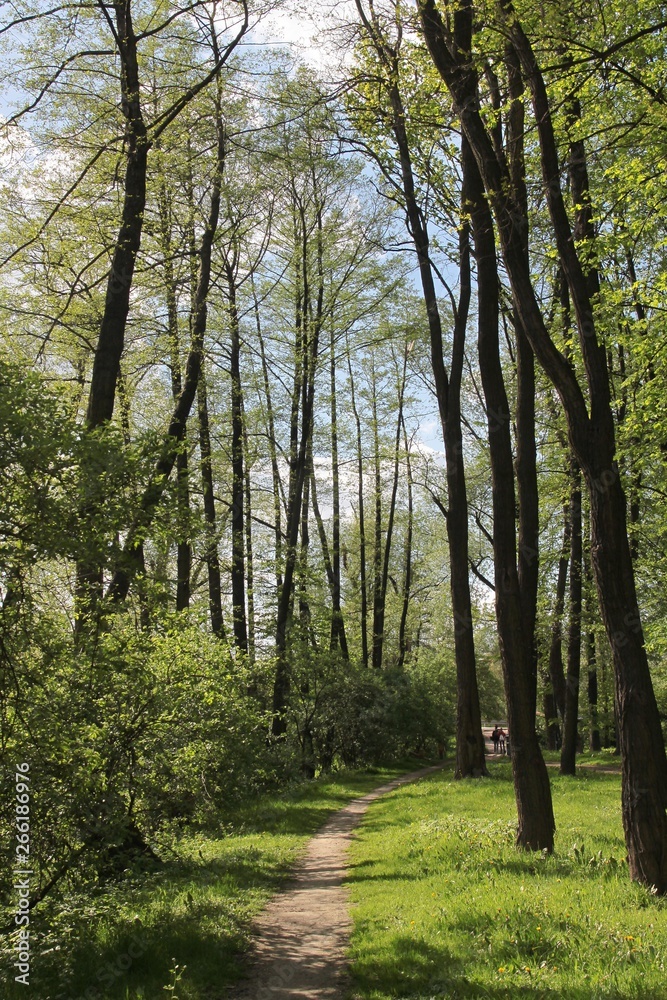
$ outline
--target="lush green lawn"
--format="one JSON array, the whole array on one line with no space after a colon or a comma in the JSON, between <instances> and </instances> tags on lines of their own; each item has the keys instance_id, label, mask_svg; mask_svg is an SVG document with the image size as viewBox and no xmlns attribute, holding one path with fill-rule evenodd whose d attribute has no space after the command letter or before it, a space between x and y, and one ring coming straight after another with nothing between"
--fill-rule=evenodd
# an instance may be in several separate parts
<instances>
[{"instance_id":1,"label":"lush green lawn","mask_svg":"<svg viewBox=\"0 0 667 1000\"><path fill-rule=\"evenodd\" d=\"M411 766L403 768L337 776L333 779L301 784L281 795L263 796L222 818L225 825L218 836L189 836L162 852L167 861L160 870L67 897L66 907L44 906L34 911L31 919L32 951L30 986L15 984L11 943L5 938L2 943L0 974L2 1000L31 997L37 1000L145 1000L223 1000L228 985L239 977L238 954L247 943L250 920L284 879L300 849L331 812Z\"/></svg>"},{"instance_id":2,"label":"lush green lawn","mask_svg":"<svg viewBox=\"0 0 667 1000\"><path fill-rule=\"evenodd\" d=\"M396 791L371 806L352 850L351 882L355 924L352 945L354 996L366 1000L393 998L477 997L509 1000L642 998L649 1000L667 999L667 903L629 881L620 821L620 778L613 774L587 772L572 780L551 773L557 828L556 856L546 858L517 852L513 845L515 810L508 762L492 765L492 779L455 783L449 770Z\"/></svg>"}]
</instances>

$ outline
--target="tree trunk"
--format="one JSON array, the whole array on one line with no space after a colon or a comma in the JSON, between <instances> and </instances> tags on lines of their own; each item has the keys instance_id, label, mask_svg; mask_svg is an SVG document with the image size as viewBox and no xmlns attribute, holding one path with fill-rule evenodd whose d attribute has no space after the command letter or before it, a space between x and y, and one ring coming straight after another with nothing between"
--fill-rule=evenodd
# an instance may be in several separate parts
<instances>
[{"instance_id":1,"label":"tree trunk","mask_svg":"<svg viewBox=\"0 0 667 1000\"><path fill-rule=\"evenodd\" d=\"M465 189L469 199L477 267L478 291L478 342L481 376L487 411L494 519L493 536L496 616L504 677L514 783L518 815L517 845L532 850L553 850L554 821L549 780L535 730L535 691L533 667L533 637L525 631L516 546L514 473L510 428L510 415L499 351L499 282L493 225L481 178L466 137L462 141L462 160Z\"/></svg>"},{"instance_id":2,"label":"tree trunk","mask_svg":"<svg viewBox=\"0 0 667 1000\"><path fill-rule=\"evenodd\" d=\"M368 596L366 562L366 546L364 496L364 461L362 443L361 423L356 401L354 380L349 342L347 342L347 356L350 384L352 409L355 421L356 435L356 450L358 493L359 542L360 552L359 558L360 598L361 605L360 614L362 661L364 668L368 668L369 662L368 629Z\"/></svg>"},{"instance_id":3,"label":"tree trunk","mask_svg":"<svg viewBox=\"0 0 667 1000\"><path fill-rule=\"evenodd\" d=\"M565 505L563 516L563 538L559 560L554 607L552 615L551 636L549 655L549 680L553 697L555 713L553 725L558 736L558 717L563 722L565 714L565 678L562 653L562 622L565 603L565 596L570 555L571 519L569 505ZM557 749L557 746L550 746L551 749Z\"/></svg>"},{"instance_id":4,"label":"tree trunk","mask_svg":"<svg viewBox=\"0 0 667 1000\"><path fill-rule=\"evenodd\" d=\"M403 419L403 406L406 381L408 349L406 344L404 351L403 364L398 386L398 413L394 452L394 472L382 562L379 599L376 603L374 617L374 636L377 636L377 641L374 645L374 664L379 670L382 666L384 647L384 630L387 588L389 576L390 558L393 539L393 532L400 467L400 448Z\"/></svg>"},{"instance_id":5,"label":"tree trunk","mask_svg":"<svg viewBox=\"0 0 667 1000\"><path fill-rule=\"evenodd\" d=\"M570 503L571 539L570 566L570 607L568 637L568 661L565 698L565 708L560 766L560 773L564 775L576 775L576 757L578 738L578 724L581 646L582 572L582 540L581 477L578 469L573 461L571 473L572 490Z\"/></svg>"},{"instance_id":6,"label":"tree trunk","mask_svg":"<svg viewBox=\"0 0 667 1000\"><path fill-rule=\"evenodd\" d=\"M332 473L332 557L331 561L332 575L331 587L332 605L332 616L330 646L332 652L339 648L344 659L348 660L349 656L343 615L341 605L341 548L340 525L340 487L338 435L336 362L336 349L333 324L332 323L330 337L330 388L331 392L330 407L331 439Z\"/></svg>"},{"instance_id":7,"label":"tree trunk","mask_svg":"<svg viewBox=\"0 0 667 1000\"><path fill-rule=\"evenodd\" d=\"M373 599L372 632L372 666L376 669L380 669L382 664L382 651L383 643L381 610L382 606L382 518L383 514L382 505L383 488L382 483L377 402L377 374L373 357L371 363L372 420L373 434L374 490Z\"/></svg>"},{"instance_id":8,"label":"tree trunk","mask_svg":"<svg viewBox=\"0 0 667 1000\"><path fill-rule=\"evenodd\" d=\"M161 241L162 245L165 291L167 308L168 336L173 402L176 403L182 390L182 382L176 282L174 273L169 199L164 176L161 172L157 199L158 203ZM176 606L178 611L188 608L190 603L190 582L192 558L192 550L190 542L190 509L187 434L179 452L176 463L177 495L177 567Z\"/></svg>"},{"instance_id":9,"label":"tree trunk","mask_svg":"<svg viewBox=\"0 0 667 1000\"><path fill-rule=\"evenodd\" d=\"M225 639L222 605L221 575L218 548L218 531L214 491L207 392L207 383L205 367L203 363L197 391L200 456L200 463L206 536L205 558L207 566L210 622L213 634Z\"/></svg>"},{"instance_id":10,"label":"tree trunk","mask_svg":"<svg viewBox=\"0 0 667 1000\"><path fill-rule=\"evenodd\" d=\"M297 292L297 334L301 357L297 357L297 368L301 365L301 377L295 376L296 410L293 403L291 427L290 489L286 522L287 543L283 584L279 597L276 627L276 671L274 680L272 734L280 738L286 731L285 711L290 688L289 666L287 658L287 634L294 587L294 575L297 559L297 547L304 486L308 467L308 454L312 435L314 412L315 374L322 320L324 296L322 219L325 206L316 193L317 270L318 276L317 299L312 319L310 315L310 286L308 269L307 234L303 209L301 209L301 292ZM301 431L298 435L298 394L301 398ZM297 394L297 382L302 390Z\"/></svg>"},{"instance_id":11,"label":"tree trunk","mask_svg":"<svg viewBox=\"0 0 667 1000\"><path fill-rule=\"evenodd\" d=\"M282 558L282 501L281 496L282 486L278 462L274 414L267 362L258 301L255 289L254 282L251 277L253 304L262 368L263 383L266 403L267 435L271 462L275 525L275 558L277 593L279 594L282 584L281 562Z\"/></svg>"},{"instance_id":12,"label":"tree trunk","mask_svg":"<svg viewBox=\"0 0 667 1000\"><path fill-rule=\"evenodd\" d=\"M406 458L406 481L408 497L408 515L404 553L404 569L402 610L399 628L399 653L398 668L402 669L405 662L406 656L410 649L410 645L407 635L407 621L410 603L412 583L412 555L413 533L413 479L410 452L410 447L404 418L402 424L405 454Z\"/></svg>"},{"instance_id":13,"label":"tree trunk","mask_svg":"<svg viewBox=\"0 0 667 1000\"><path fill-rule=\"evenodd\" d=\"M226 261L227 296L230 324L230 354L232 449L232 494L231 501L232 547L231 574L234 644L239 652L246 654L248 650L246 607L245 524L244 499L245 490L242 399L242 390L240 370L240 329L236 297L235 275L232 264Z\"/></svg>"}]
</instances>

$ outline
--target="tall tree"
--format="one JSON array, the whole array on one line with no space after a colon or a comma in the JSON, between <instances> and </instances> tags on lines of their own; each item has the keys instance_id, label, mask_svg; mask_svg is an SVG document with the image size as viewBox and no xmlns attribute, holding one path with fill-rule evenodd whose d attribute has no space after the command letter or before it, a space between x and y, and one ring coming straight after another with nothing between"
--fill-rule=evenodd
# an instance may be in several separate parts
<instances>
[{"instance_id":1,"label":"tall tree","mask_svg":"<svg viewBox=\"0 0 667 1000\"><path fill-rule=\"evenodd\" d=\"M570 441L586 481L590 500L593 566L605 627L614 654L615 694L623 768L622 812L631 876L667 893L667 759L645 650L626 523L626 505L615 454L615 436L605 352L597 329L585 274L573 237L561 189L559 160L548 91L532 45L512 4L503 0L498 5L502 27L514 47L531 96L540 149L542 175L553 232L576 316L590 412L577 374L553 342L542 317L523 250L523 231L528 221L513 196L506 166L497 154L479 108L477 76L470 47L454 47L435 0L421 0L420 19L432 58L448 87L496 217L501 248L517 307L537 358L558 391L567 418ZM456 13L472 20L473 4L464 0Z\"/></svg>"}]
</instances>

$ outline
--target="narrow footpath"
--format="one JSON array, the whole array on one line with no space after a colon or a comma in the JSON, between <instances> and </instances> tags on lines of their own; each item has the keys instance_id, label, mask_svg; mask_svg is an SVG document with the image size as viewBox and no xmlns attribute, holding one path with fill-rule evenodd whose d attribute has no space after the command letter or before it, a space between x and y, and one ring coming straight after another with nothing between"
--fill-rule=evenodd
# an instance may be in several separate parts
<instances>
[{"instance_id":1,"label":"narrow footpath","mask_svg":"<svg viewBox=\"0 0 667 1000\"><path fill-rule=\"evenodd\" d=\"M438 770L445 765L439 764L401 776L354 800L333 815L310 841L289 885L268 904L253 924L253 943L248 957L246 978L231 990L230 1000L284 1000L295 997L309 1000L342 1000L347 982L346 950L352 923L350 916L348 891L343 885L347 868L346 853L354 831L371 802L400 786Z\"/></svg>"}]
</instances>

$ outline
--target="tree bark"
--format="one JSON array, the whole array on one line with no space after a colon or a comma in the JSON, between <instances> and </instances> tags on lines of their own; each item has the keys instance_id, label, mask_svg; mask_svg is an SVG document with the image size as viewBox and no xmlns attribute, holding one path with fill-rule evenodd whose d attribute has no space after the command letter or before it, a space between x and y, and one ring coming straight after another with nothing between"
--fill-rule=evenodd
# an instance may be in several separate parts
<instances>
[{"instance_id":1,"label":"tree bark","mask_svg":"<svg viewBox=\"0 0 667 1000\"><path fill-rule=\"evenodd\" d=\"M533 676L533 637L524 629L522 597L517 563L514 474L510 428L510 415L499 351L499 281L493 224L480 175L465 135L462 140L462 165L469 202L477 266L478 296L478 343L481 377L487 412L492 481L494 570L496 617L503 668L515 793L518 815L517 845L530 850L553 850L554 821L548 775L535 730L535 693Z\"/></svg>"},{"instance_id":2,"label":"tree bark","mask_svg":"<svg viewBox=\"0 0 667 1000\"><path fill-rule=\"evenodd\" d=\"M568 640L568 660L565 697L565 707L560 765L560 773L564 775L575 775L578 732L581 644L582 578L582 512L581 477L578 469L573 461L571 470L570 529L571 544L570 559L570 602Z\"/></svg>"},{"instance_id":3,"label":"tree bark","mask_svg":"<svg viewBox=\"0 0 667 1000\"><path fill-rule=\"evenodd\" d=\"M297 560L297 547L304 486L308 467L308 451L312 435L314 412L315 375L324 303L323 246L323 220L324 202L315 191L317 276L318 280L316 303L311 320L310 311L310 283L309 279L307 233L303 208L300 207L301 228L299 232L301 248L300 264L302 285L297 294L297 351L296 368L301 367L300 377L295 374L296 407L293 400L291 429L290 485L286 527L285 572L279 597L276 626L276 671L274 679L272 733L274 737L282 737L286 731L285 711L290 689L289 665L287 658L287 635L294 588L294 576ZM301 399L301 430L299 435L298 424L299 395ZM297 395L297 382L301 384Z\"/></svg>"},{"instance_id":4,"label":"tree bark","mask_svg":"<svg viewBox=\"0 0 667 1000\"><path fill-rule=\"evenodd\" d=\"M563 722L565 714L565 677L562 653L562 624L565 602L568 568L570 557L571 519L569 505L565 504L563 515L563 536L558 568L554 606L552 614L551 637L549 656L549 679L553 696L554 705L557 715L554 720L554 724L558 732L558 719ZM557 749L555 745L550 749Z\"/></svg>"}]
</instances>

